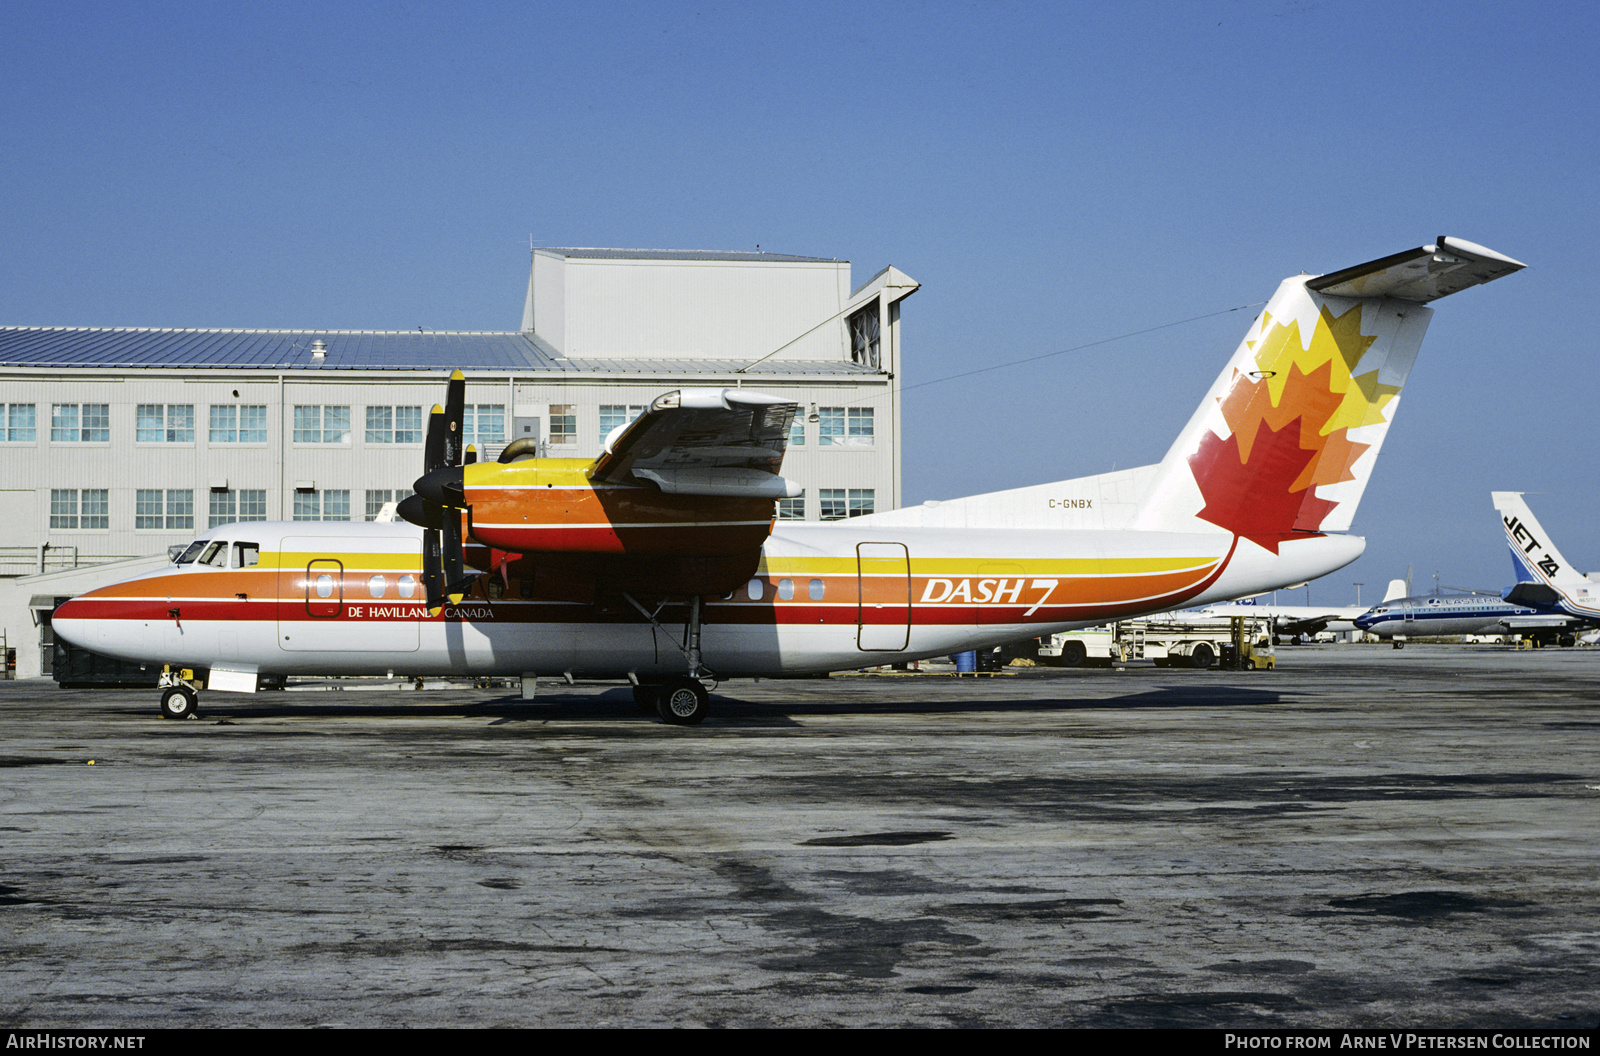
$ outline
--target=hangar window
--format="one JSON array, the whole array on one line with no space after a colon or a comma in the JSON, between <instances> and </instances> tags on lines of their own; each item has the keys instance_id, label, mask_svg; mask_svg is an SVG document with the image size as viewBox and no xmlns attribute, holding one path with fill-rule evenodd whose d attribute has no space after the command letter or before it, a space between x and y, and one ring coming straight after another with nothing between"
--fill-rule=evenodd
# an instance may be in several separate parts
<instances>
[{"instance_id":1,"label":"hangar window","mask_svg":"<svg viewBox=\"0 0 1600 1056\"><path fill-rule=\"evenodd\" d=\"M52 406L51 439L52 443L73 442L109 442L109 404L57 404Z\"/></svg>"},{"instance_id":2,"label":"hangar window","mask_svg":"<svg viewBox=\"0 0 1600 1056\"><path fill-rule=\"evenodd\" d=\"M805 516L805 498L803 490L800 496L779 499L777 507L777 520L803 520Z\"/></svg>"},{"instance_id":3,"label":"hangar window","mask_svg":"<svg viewBox=\"0 0 1600 1056\"><path fill-rule=\"evenodd\" d=\"M329 489L325 490L297 490L294 497L293 510L293 521L350 521L350 489Z\"/></svg>"},{"instance_id":4,"label":"hangar window","mask_svg":"<svg viewBox=\"0 0 1600 1056\"><path fill-rule=\"evenodd\" d=\"M105 529L109 527L107 489L51 489L50 528L55 529Z\"/></svg>"},{"instance_id":5,"label":"hangar window","mask_svg":"<svg viewBox=\"0 0 1600 1056\"><path fill-rule=\"evenodd\" d=\"M36 442L35 404L0 404L0 410L4 410L4 420L5 424L4 439L9 442Z\"/></svg>"},{"instance_id":6,"label":"hangar window","mask_svg":"<svg viewBox=\"0 0 1600 1056\"><path fill-rule=\"evenodd\" d=\"M549 430L549 443L553 445L573 445L577 443L576 411L575 405L550 405Z\"/></svg>"},{"instance_id":7,"label":"hangar window","mask_svg":"<svg viewBox=\"0 0 1600 1056\"><path fill-rule=\"evenodd\" d=\"M463 444L476 444L481 449L491 445L499 445L505 443L505 404L467 404L464 408L462 427Z\"/></svg>"},{"instance_id":8,"label":"hangar window","mask_svg":"<svg viewBox=\"0 0 1600 1056\"><path fill-rule=\"evenodd\" d=\"M136 494L136 507L135 528L139 530L192 530L194 526L194 506L193 491L189 489L137 489Z\"/></svg>"},{"instance_id":9,"label":"hangar window","mask_svg":"<svg viewBox=\"0 0 1600 1056\"><path fill-rule=\"evenodd\" d=\"M295 443L321 444L349 443L351 436L351 408L346 406L295 405L294 410L293 439Z\"/></svg>"},{"instance_id":10,"label":"hangar window","mask_svg":"<svg viewBox=\"0 0 1600 1056\"><path fill-rule=\"evenodd\" d=\"M837 520L866 515L875 512L875 489L819 489L821 520Z\"/></svg>"},{"instance_id":11,"label":"hangar window","mask_svg":"<svg viewBox=\"0 0 1600 1056\"><path fill-rule=\"evenodd\" d=\"M245 521L264 521L266 517L266 493L264 489L244 489L240 490L213 490L209 492L208 527L213 528L223 524Z\"/></svg>"},{"instance_id":12,"label":"hangar window","mask_svg":"<svg viewBox=\"0 0 1600 1056\"><path fill-rule=\"evenodd\" d=\"M848 320L851 343L851 356L852 362L875 369L880 366L880 353L881 345L879 305L876 298L871 303L850 315Z\"/></svg>"},{"instance_id":13,"label":"hangar window","mask_svg":"<svg viewBox=\"0 0 1600 1056\"><path fill-rule=\"evenodd\" d=\"M872 446L875 442L875 413L873 408L849 407L824 407L819 409L819 445L824 446Z\"/></svg>"},{"instance_id":14,"label":"hangar window","mask_svg":"<svg viewBox=\"0 0 1600 1056\"><path fill-rule=\"evenodd\" d=\"M423 410L420 406L366 407L365 442L377 444L419 444L423 442Z\"/></svg>"},{"instance_id":15,"label":"hangar window","mask_svg":"<svg viewBox=\"0 0 1600 1056\"><path fill-rule=\"evenodd\" d=\"M136 441L154 443L194 443L194 405L170 405L138 404L136 418Z\"/></svg>"},{"instance_id":16,"label":"hangar window","mask_svg":"<svg viewBox=\"0 0 1600 1056\"><path fill-rule=\"evenodd\" d=\"M599 409L601 437L608 437L612 431L618 427L632 422L642 415L647 408L643 405L600 405Z\"/></svg>"},{"instance_id":17,"label":"hangar window","mask_svg":"<svg viewBox=\"0 0 1600 1056\"><path fill-rule=\"evenodd\" d=\"M267 438L266 429L266 405L212 405L209 410L209 442L214 444L231 443L265 443Z\"/></svg>"},{"instance_id":18,"label":"hangar window","mask_svg":"<svg viewBox=\"0 0 1600 1056\"><path fill-rule=\"evenodd\" d=\"M367 489L365 493L365 514L364 519L369 522L374 521L381 512L384 505L391 502L399 502L414 494L408 487L398 489Z\"/></svg>"},{"instance_id":19,"label":"hangar window","mask_svg":"<svg viewBox=\"0 0 1600 1056\"><path fill-rule=\"evenodd\" d=\"M791 422L790 433L788 442L790 446L804 446L806 441L805 419L801 414L797 413Z\"/></svg>"}]
</instances>

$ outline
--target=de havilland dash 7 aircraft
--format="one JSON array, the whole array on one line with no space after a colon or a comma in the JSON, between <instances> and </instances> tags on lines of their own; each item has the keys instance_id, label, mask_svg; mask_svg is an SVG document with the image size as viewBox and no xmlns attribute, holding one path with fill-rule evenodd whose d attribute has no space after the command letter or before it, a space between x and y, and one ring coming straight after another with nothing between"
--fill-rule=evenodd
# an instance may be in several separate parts
<instances>
[{"instance_id":1,"label":"de havilland dash 7 aircraft","mask_svg":"<svg viewBox=\"0 0 1600 1056\"><path fill-rule=\"evenodd\" d=\"M838 670L909 661L1299 584L1348 564L1364 550L1364 539L1346 535L1433 311L1426 303L1519 270L1525 265L1473 243L1441 237L1437 242L1333 273L1284 279L1160 464L827 523L774 522L774 500L799 491L779 474L795 403L739 389L670 391L609 437L594 462L526 457L515 442L494 462L478 462L459 443L465 384L457 372L428 426L424 474L399 512L410 524L253 523L222 526L203 534L171 568L81 595L58 608L52 626L68 642L109 656L171 664L162 681L162 713L173 718L195 713L197 688L253 692L264 674L513 675L628 679L640 704L671 724L697 724L708 712L708 681Z\"/></svg>"}]
</instances>

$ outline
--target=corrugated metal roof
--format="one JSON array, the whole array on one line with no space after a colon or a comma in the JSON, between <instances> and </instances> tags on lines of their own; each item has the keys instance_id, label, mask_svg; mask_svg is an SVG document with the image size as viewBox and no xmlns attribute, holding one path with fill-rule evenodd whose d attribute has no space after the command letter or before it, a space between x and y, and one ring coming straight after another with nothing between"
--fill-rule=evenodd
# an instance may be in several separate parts
<instances>
[{"instance_id":1,"label":"corrugated metal roof","mask_svg":"<svg viewBox=\"0 0 1600 1056\"><path fill-rule=\"evenodd\" d=\"M134 369L384 370L478 370L569 373L728 374L745 365L742 360L561 358L537 335L515 332L360 331L0 327L0 367ZM847 361L771 360L747 370L751 374L858 374L872 371ZM325 356L314 359L312 342L326 342Z\"/></svg>"},{"instance_id":2,"label":"corrugated metal roof","mask_svg":"<svg viewBox=\"0 0 1600 1056\"><path fill-rule=\"evenodd\" d=\"M848 361L790 360L766 360L752 365L746 360L720 359L639 358L633 359L604 359L585 357L556 359L554 369L594 373L689 374L786 374L872 375L880 373L875 369Z\"/></svg>"},{"instance_id":3,"label":"corrugated metal roof","mask_svg":"<svg viewBox=\"0 0 1600 1056\"><path fill-rule=\"evenodd\" d=\"M835 258L824 258L763 252L692 250L661 250L570 247L538 247L535 251L579 259L693 260L704 261L733 261L783 263L848 263Z\"/></svg>"}]
</instances>

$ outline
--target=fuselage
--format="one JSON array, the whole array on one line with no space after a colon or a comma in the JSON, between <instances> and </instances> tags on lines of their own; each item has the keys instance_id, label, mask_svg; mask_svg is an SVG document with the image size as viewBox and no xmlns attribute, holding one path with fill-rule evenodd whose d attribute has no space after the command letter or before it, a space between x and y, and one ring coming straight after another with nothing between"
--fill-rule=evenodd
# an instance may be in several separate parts
<instances>
[{"instance_id":1,"label":"fuselage","mask_svg":"<svg viewBox=\"0 0 1600 1056\"><path fill-rule=\"evenodd\" d=\"M1441 596L1415 596L1388 601L1374 607L1354 621L1357 627L1379 637L1443 635L1483 635L1508 633L1509 628L1502 622L1512 618L1538 616L1538 610L1509 603L1490 595L1445 595Z\"/></svg>"},{"instance_id":2,"label":"fuselage","mask_svg":"<svg viewBox=\"0 0 1600 1056\"><path fill-rule=\"evenodd\" d=\"M680 644L687 599L601 593L591 602L536 597L534 583L495 571L478 576L464 601L429 618L421 584L422 530L405 523L255 522L222 526L205 533L175 566L77 597L57 610L52 626L71 643L116 658L283 674L563 674L595 678L681 673L685 663ZM1360 555L1362 539L1319 535L1287 542L1273 555L1228 533L1071 530L966 530L873 525L865 520L778 525L761 549L754 575L730 593L704 599L702 648L705 667L720 677L822 672L930 657L1261 590L1327 573Z\"/></svg>"}]
</instances>

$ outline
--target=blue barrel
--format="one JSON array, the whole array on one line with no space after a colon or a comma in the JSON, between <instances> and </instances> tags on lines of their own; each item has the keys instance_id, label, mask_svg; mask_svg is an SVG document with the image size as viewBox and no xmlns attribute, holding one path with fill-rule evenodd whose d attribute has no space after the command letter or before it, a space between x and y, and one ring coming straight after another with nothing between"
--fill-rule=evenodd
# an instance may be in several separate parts
<instances>
[{"instance_id":1,"label":"blue barrel","mask_svg":"<svg viewBox=\"0 0 1600 1056\"><path fill-rule=\"evenodd\" d=\"M957 673L975 673L977 669L977 654L975 650L958 653L952 656L956 666Z\"/></svg>"}]
</instances>

